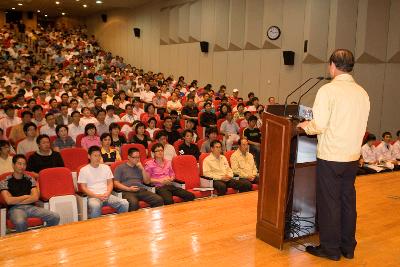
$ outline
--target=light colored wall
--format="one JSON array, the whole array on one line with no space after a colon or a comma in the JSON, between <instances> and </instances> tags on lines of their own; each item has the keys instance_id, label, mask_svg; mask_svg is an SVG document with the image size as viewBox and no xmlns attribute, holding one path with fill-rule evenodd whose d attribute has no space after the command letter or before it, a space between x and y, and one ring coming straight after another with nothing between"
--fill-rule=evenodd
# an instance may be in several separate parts
<instances>
[{"instance_id":1,"label":"light colored wall","mask_svg":"<svg viewBox=\"0 0 400 267\"><path fill-rule=\"evenodd\" d=\"M55 23L56 27L67 28L72 28L80 26L84 24L84 20L80 18L70 17L64 17L64 16L56 19Z\"/></svg>"},{"instance_id":2,"label":"light colored wall","mask_svg":"<svg viewBox=\"0 0 400 267\"><path fill-rule=\"evenodd\" d=\"M37 27L37 15L34 11L32 19L29 19L28 16L28 12L24 12L23 15L23 19L22 19L26 27L26 29L36 29Z\"/></svg>"},{"instance_id":3,"label":"light colored wall","mask_svg":"<svg viewBox=\"0 0 400 267\"><path fill-rule=\"evenodd\" d=\"M0 27L4 27L2 26L5 25L6 21L6 15L4 11L0 11Z\"/></svg>"},{"instance_id":4,"label":"light colored wall","mask_svg":"<svg viewBox=\"0 0 400 267\"><path fill-rule=\"evenodd\" d=\"M104 48L124 57L127 62L147 70L159 71L176 76L183 75L187 81L197 79L201 85L211 83L216 90L222 84L228 85L228 91L238 87L243 97L251 90L265 102L269 96L275 96L281 104L289 92L307 78L327 75L327 61L334 48L347 48L357 56L354 77L369 93L371 100L371 113L368 128L377 135L386 130L394 131L400 128L400 110L397 106L400 102L400 31L399 24L400 0L190 0L169 1L153 1L143 6L129 10L125 9L109 11L107 24L102 22L99 13L85 20L90 32L95 34ZM271 41L266 38L266 29L271 25L278 25L283 33L277 41ZM294 66L284 66L282 55L282 50L291 50L296 53ZM208 41L210 45L209 54L201 53L198 41ZM303 104L312 105L318 87L303 99ZM141 28L141 38L135 38L133 34L133 27ZM308 40L308 51L304 52L304 40ZM291 99L296 100L306 87Z\"/></svg>"}]
</instances>

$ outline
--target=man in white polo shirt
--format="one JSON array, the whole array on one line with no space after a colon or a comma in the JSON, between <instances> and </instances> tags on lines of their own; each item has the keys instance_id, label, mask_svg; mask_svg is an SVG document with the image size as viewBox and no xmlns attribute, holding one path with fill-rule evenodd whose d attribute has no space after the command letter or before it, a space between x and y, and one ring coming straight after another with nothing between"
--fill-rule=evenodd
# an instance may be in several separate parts
<instances>
[{"instance_id":1,"label":"man in white polo shirt","mask_svg":"<svg viewBox=\"0 0 400 267\"><path fill-rule=\"evenodd\" d=\"M91 146L88 151L90 163L80 170L78 178L78 184L80 184L82 192L88 195L88 200L89 218L95 218L101 216L101 208L106 205L114 208L119 213L128 212L129 204L127 200L119 198L111 194L113 187L113 175L109 166L101 163L102 158L100 146Z\"/></svg>"}]
</instances>

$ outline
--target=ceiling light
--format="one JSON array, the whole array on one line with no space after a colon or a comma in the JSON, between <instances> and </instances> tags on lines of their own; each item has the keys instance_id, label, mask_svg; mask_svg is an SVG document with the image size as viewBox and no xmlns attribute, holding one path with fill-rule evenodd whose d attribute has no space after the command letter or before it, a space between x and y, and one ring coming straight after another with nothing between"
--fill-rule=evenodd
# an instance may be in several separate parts
<instances>
[{"instance_id":1,"label":"ceiling light","mask_svg":"<svg viewBox=\"0 0 400 267\"><path fill-rule=\"evenodd\" d=\"M45 14L45 18L46 17L49 15Z\"/></svg>"},{"instance_id":2,"label":"ceiling light","mask_svg":"<svg viewBox=\"0 0 400 267\"><path fill-rule=\"evenodd\" d=\"M19 7L20 6L24 5L22 3L18 3Z\"/></svg>"},{"instance_id":3,"label":"ceiling light","mask_svg":"<svg viewBox=\"0 0 400 267\"><path fill-rule=\"evenodd\" d=\"M85 4L83 4L83 7L86 8L88 6Z\"/></svg>"},{"instance_id":4,"label":"ceiling light","mask_svg":"<svg viewBox=\"0 0 400 267\"><path fill-rule=\"evenodd\" d=\"M15 7L12 7L12 10L15 10Z\"/></svg>"},{"instance_id":5,"label":"ceiling light","mask_svg":"<svg viewBox=\"0 0 400 267\"><path fill-rule=\"evenodd\" d=\"M96 4L102 4L102 1L98 1L100 0L96 1Z\"/></svg>"},{"instance_id":6,"label":"ceiling light","mask_svg":"<svg viewBox=\"0 0 400 267\"><path fill-rule=\"evenodd\" d=\"M64 16L66 13L62 12L61 14Z\"/></svg>"},{"instance_id":7,"label":"ceiling light","mask_svg":"<svg viewBox=\"0 0 400 267\"><path fill-rule=\"evenodd\" d=\"M56 1L55 4L59 5L61 3L58 1Z\"/></svg>"},{"instance_id":8,"label":"ceiling light","mask_svg":"<svg viewBox=\"0 0 400 267\"><path fill-rule=\"evenodd\" d=\"M36 11L39 13L42 11L38 10Z\"/></svg>"}]
</instances>

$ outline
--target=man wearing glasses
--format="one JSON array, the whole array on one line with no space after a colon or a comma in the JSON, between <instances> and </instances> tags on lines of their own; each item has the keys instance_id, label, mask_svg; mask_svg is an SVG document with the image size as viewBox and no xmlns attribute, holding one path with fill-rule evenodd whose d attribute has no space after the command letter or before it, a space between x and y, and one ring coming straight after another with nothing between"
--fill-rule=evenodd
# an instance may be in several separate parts
<instances>
[{"instance_id":1,"label":"man wearing glasses","mask_svg":"<svg viewBox=\"0 0 400 267\"><path fill-rule=\"evenodd\" d=\"M139 209L139 201L143 201L152 207L157 207L163 205L163 200L160 196L145 189L144 184L150 184L150 178L142 165L140 161L140 156L138 148L130 148L128 151L128 161L118 166L115 171L114 180L114 187L122 191L122 197L129 202L129 211L134 211Z\"/></svg>"}]
</instances>

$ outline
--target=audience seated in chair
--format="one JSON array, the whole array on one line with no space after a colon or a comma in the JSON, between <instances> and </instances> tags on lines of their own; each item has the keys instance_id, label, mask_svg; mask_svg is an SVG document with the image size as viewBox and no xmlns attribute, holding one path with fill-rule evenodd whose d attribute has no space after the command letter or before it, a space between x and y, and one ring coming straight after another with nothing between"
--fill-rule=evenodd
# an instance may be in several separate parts
<instances>
[{"instance_id":1,"label":"audience seated in chair","mask_svg":"<svg viewBox=\"0 0 400 267\"><path fill-rule=\"evenodd\" d=\"M110 206L115 209L119 213L123 213L128 211L129 205L128 201L125 199L121 199L111 194L113 189L113 175L109 166L102 164L102 155L100 147L92 146L88 151L90 162L89 164L81 168L78 177L78 183L82 192L88 196L88 210L90 218L95 218L101 216L101 208L105 205Z\"/></svg>"},{"instance_id":2,"label":"audience seated in chair","mask_svg":"<svg viewBox=\"0 0 400 267\"><path fill-rule=\"evenodd\" d=\"M115 171L114 188L122 191L122 197L129 202L129 211L134 211L139 209L139 201L144 201L152 207L157 207L163 205L163 199L158 195L149 191L144 188L144 184L150 184L150 179L149 175L145 170L142 164L141 165L139 150L136 148L130 148L128 151L128 161L118 166Z\"/></svg>"},{"instance_id":3,"label":"audience seated in chair","mask_svg":"<svg viewBox=\"0 0 400 267\"><path fill-rule=\"evenodd\" d=\"M257 117L253 115L249 117L247 129L246 127L243 132L243 136L247 138L249 145L249 150L251 154L253 154L256 163L257 169L259 169L260 159L260 153L261 137L261 133L260 129L256 127L257 121Z\"/></svg>"},{"instance_id":4,"label":"audience seated in chair","mask_svg":"<svg viewBox=\"0 0 400 267\"><path fill-rule=\"evenodd\" d=\"M203 143L200 150L201 153L210 153L211 151L211 142L218 139L218 129L215 127L209 127L211 128L207 128L206 133L207 140L203 142ZM223 142L222 145L222 149L221 153L223 153L227 150L226 149Z\"/></svg>"},{"instance_id":5,"label":"audience seated in chair","mask_svg":"<svg viewBox=\"0 0 400 267\"><path fill-rule=\"evenodd\" d=\"M239 145L237 150L231 155L230 161L232 170L235 176L238 176L240 180L250 181L251 183L258 184L259 180L259 176L253 155L249 151L249 144L247 138L242 138L238 141Z\"/></svg>"},{"instance_id":6,"label":"audience seated in chair","mask_svg":"<svg viewBox=\"0 0 400 267\"><path fill-rule=\"evenodd\" d=\"M221 134L224 135L224 140L226 148L227 151L232 150L232 146L234 142L236 142L240 139L239 132L239 127L237 123L233 120L233 116L231 112L230 112L226 114L226 120L222 122L220 129L219 129Z\"/></svg>"},{"instance_id":7,"label":"audience seated in chair","mask_svg":"<svg viewBox=\"0 0 400 267\"><path fill-rule=\"evenodd\" d=\"M37 151L30 156L28 160L27 166L27 170L34 173L39 174L40 171L47 168L60 167L64 167L64 163L62 158L59 152L53 151L52 150L49 136L45 135L39 135L36 140L38 147Z\"/></svg>"},{"instance_id":8,"label":"audience seated in chair","mask_svg":"<svg viewBox=\"0 0 400 267\"><path fill-rule=\"evenodd\" d=\"M391 143L392 139L392 136L390 132L384 132L382 135L382 142L376 147L376 151L379 163L383 164L387 167L391 169L397 170L400 169L400 167L395 155L395 152Z\"/></svg>"},{"instance_id":9,"label":"audience seated in chair","mask_svg":"<svg viewBox=\"0 0 400 267\"><path fill-rule=\"evenodd\" d=\"M27 222L27 218L34 217L42 219L46 224L46 226L54 226L59 224L60 218L58 214L46 209L36 206L35 204L39 199L39 191L37 187L36 182L33 178L23 173L25 172L26 166L26 159L24 155L18 154L12 158L13 173L0 182L0 190L1 194L8 206L8 210L7 211L10 219L15 226L16 232L21 232L26 231L28 227Z\"/></svg>"},{"instance_id":10,"label":"audience seated in chair","mask_svg":"<svg viewBox=\"0 0 400 267\"><path fill-rule=\"evenodd\" d=\"M145 167L146 172L149 174L151 182L156 186L156 193L162 197L165 205L169 205L174 203L173 195L179 197L185 201L191 201L195 198L194 194L176 186L171 183L175 180L175 175L172 169L171 163L172 162L164 158L164 148L162 144L158 143L152 146L152 151L154 154L154 158L146 162Z\"/></svg>"},{"instance_id":11,"label":"audience seated in chair","mask_svg":"<svg viewBox=\"0 0 400 267\"><path fill-rule=\"evenodd\" d=\"M179 155L193 155L198 161L200 154L201 154L197 145L193 143L193 131L188 129L185 129L182 134L183 140L184 142L179 146L178 151Z\"/></svg>"},{"instance_id":12,"label":"audience seated in chair","mask_svg":"<svg viewBox=\"0 0 400 267\"><path fill-rule=\"evenodd\" d=\"M12 162L12 158L10 154L10 143L6 140L0 140L0 175L4 173L11 172L13 171Z\"/></svg>"},{"instance_id":13,"label":"audience seated in chair","mask_svg":"<svg viewBox=\"0 0 400 267\"><path fill-rule=\"evenodd\" d=\"M18 154L22 154L24 155L29 152L36 151L38 148L36 140L37 134L37 127L33 122L29 122L24 125L23 129L27 137L17 144L17 152Z\"/></svg>"},{"instance_id":14,"label":"audience seated in chair","mask_svg":"<svg viewBox=\"0 0 400 267\"><path fill-rule=\"evenodd\" d=\"M229 165L227 160L225 156L221 154L222 149L222 145L219 140L215 140L211 142L211 153L204 159L203 164L203 175L213 179L213 185L217 192L218 196L225 195L229 187L242 192L250 191L252 188L251 183L247 180L237 180L233 179L233 172Z\"/></svg>"},{"instance_id":15,"label":"audience seated in chair","mask_svg":"<svg viewBox=\"0 0 400 267\"><path fill-rule=\"evenodd\" d=\"M20 123L16 125L12 126L9 136L9 140L12 145L15 145L17 141L21 140L27 137L26 136L26 135L23 128L25 124L31 122L33 114L30 111L26 110L24 111L23 111L21 115L22 119L21 123Z\"/></svg>"},{"instance_id":16,"label":"audience seated in chair","mask_svg":"<svg viewBox=\"0 0 400 267\"><path fill-rule=\"evenodd\" d=\"M57 125L56 129L56 133L57 137L54 142L53 145L53 150L59 152L63 149L66 148L70 148L75 147L75 142L68 134L68 127L65 125Z\"/></svg>"},{"instance_id":17,"label":"audience seated in chair","mask_svg":"<svg viewBox=\"0 0 400 267\"><path fill-rule=\"evenodd\" d=\"M79 134L83 134L84 133L84 129L85 127L82 122L80 122L81 115L79 111L73 111L71 114L72 119L72 123L68 125L68 129L69 137L70 135L75 142L76 142L76 139Z\"/></svg>"},{"instance_id":18,"label":"audience seated in chair","mask_svg":"<svg viewBox=\"0 0 400 267\"><path fill-rule=\"evenodd\" d=\"M101 162L107 165L111 165L113 162L121 160L121 158L120 154L118 150L111 147L111 135L109 133L105 133L100 136L101 145L101 154L103 161Z\"/></svg>"},{"instance_id":19,"label":"audience seated in chair","mask_svg":"<svg viewBox=\"0 0 400 267\"><path fill-rule=\"evenodd\" d=\"M82 148L86 149L87 150L92 146L101 146L101 143L100 138L97 134L97 130L95 124L93 123L88 123L85 127L85 136L82 138L81 143Z\"/></svg>"},{"instance_id":20,"label":"audience seated in chair","mask_svg":"<svg viewBox=\"0 0 400 267\"><path fill-rule=\"evenodd\" d=\"M164 156L165 159L170 161L176 156L177 156L175 148L170 144L168 142L168 135L166 131L164 130L157 132L156 138L155 136L157 142L163 145L164 153L163 152ZM154 157L154 155L152 152L152 157Z\"/></svg>"}]
</instances>

